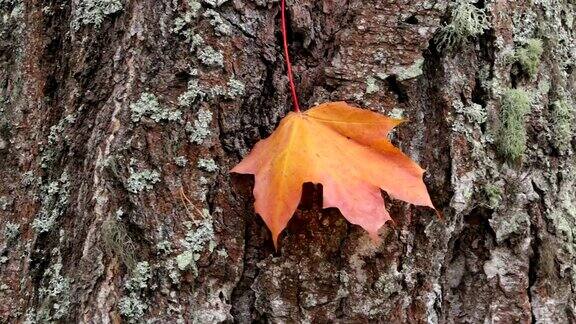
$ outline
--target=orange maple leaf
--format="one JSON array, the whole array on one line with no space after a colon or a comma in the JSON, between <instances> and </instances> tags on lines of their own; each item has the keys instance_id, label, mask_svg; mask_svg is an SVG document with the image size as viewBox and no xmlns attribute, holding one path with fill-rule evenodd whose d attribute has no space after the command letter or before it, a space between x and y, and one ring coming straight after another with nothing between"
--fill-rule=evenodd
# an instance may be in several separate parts
<instances>
[{"instance_id":1,"label":"orange maple leaf","mask_svg":"<svg viewBox=\"0 0 576 324\"><path fill-rule=\"evenodd\" d=\"M278 128L267 138L257 143L251 153L230 172L255 175L255 210L263 219L270 230L276 247L279 235L286 226L297 208L301 197L303 184L309 182L323 184L323 208L337 207L347 220L364 228L374 240L378 240L377 230L392 218L386 210L380 189L386 191L390 196L410 203L434 208L422 179L424 170L390 143L387 138L389 132L403 120L389 118L373 112L353 107L343 102L333 102L319 105L304 112L290 112L281 122Z\"/></svg>"}]
</instances>

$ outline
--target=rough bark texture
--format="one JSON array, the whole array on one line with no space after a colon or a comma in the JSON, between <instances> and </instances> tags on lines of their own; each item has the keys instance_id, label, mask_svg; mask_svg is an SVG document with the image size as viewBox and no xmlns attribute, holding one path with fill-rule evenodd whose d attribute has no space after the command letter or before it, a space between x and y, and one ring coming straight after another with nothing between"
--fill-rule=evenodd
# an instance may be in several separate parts
<instances>
[{"instance_id":1,"label":"rough bark texture","mask_svg":"<svg viewBox=\"0 0 576 324\"><path fill-rule=\"evenodd\" d=\"M436 219L433 211L386 199L397 224L382 229L382 243L375 247L362 229L347 223L337 210L319 210L319 188L307 188L302 204L281 239L281 251L274 252L268 230L253 211L250 177L231 177L228 172L258 140L269 135L291 106L280 45L278 0L0 0L0 322L243 322L356 322L505 323L516 322L559 323L576 321L576 232L576 173L573 128L575 38L573 34L573 0L481 0L477 3L417 0L294 0L288 2L292 53L302 105L308 106L325 101L344 100L359 106L410 119L392 136L395 143L427 169L425 181L444 219ZM518 98L509 89L523 89L530 106L524 118L506 117L505 109L517 109ZM479 31L457 20L464 8L488 15ZM542 42L541 55L528 46L534 39ZM460 41L441 42L460 33Z\"/></svg>"}]
</instances>

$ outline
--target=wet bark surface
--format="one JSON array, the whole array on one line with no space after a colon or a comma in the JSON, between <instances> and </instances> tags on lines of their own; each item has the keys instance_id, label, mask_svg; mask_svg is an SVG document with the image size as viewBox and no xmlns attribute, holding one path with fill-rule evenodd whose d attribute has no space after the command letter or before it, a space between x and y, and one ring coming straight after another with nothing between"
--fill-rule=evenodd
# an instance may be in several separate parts
<instances>
[{"instance_id":1,"label":"wet bark surface","mask_svg":"<svg viewBox=\"0 0 576 324\"><path fill-rule=\"evenodd\" d=\"M438 46L444 31L467 1L288 0L290 47L302 107L339 99L387 115L409 119L392 134L392 141L427 170L424 178L441 219L433 211L384 197L395 222L381 229L382 243L374 245L363 230L346 222L337 209L321 210L321 186L306 186L302 203L280 240L280 250L275 252L268 229L252 209L252 178L228 173L259 139L268 136L291 107L280 45L279 2L262 0L110 0L0 0L0 322L161 322L343 322L442 323L514 322L563 323L576 320L575 270L576 172L574 153L574 56L573 17L576 5L569 1L481 1L472 5L487 15L487 27L449 48ZM509 89L522 89L531 103L518 131L527 138L520 158L510 160L498 150L510 122L502 118ZM534 73L519 57L529 40L541 40L543 49Z\"/></svg>"}]
</instances>

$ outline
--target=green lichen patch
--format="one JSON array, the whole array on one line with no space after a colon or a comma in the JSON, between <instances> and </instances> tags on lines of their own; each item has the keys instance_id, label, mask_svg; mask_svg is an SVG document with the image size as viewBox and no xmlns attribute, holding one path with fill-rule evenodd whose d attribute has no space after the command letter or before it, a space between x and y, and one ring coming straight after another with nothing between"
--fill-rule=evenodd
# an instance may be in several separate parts
<instances>
[{"instance_id":1,"label":"green lichen patch","mask_svg":"<svg viewBox=\"0 0 576 324\"><path fill-rule=\"evenodd\" d=\"M155 170L144 170L140 172L132 172L129 177L127 181L125 186L128 191L135 194L143 191L147 191L152 189L154 184L160 181L160 173Z\"/></svg>"},{"instance_id":2,"label":"green lichen patch","mask_svg":"<svg viewBox=\"0 0 576 324\"><path fill-rule=\"evenodd\" d=\"M130 107L132 113L131 118L133 122L138 122L144 117L148 117L156 122L167 121L181 121L182 113L178 110L170 110L162 108L159 103L155 95L148 93L142 93L140 99L136 102L131 104Z\"/></svg>"},{"instance_id":3,"label":"green lichen patch","mask_svg":"<svg viewBox=\"0 0 576 324\"><path fill-rule=\"evenodd\" d=\"M456 0L449 23L441 28L435 38L436 44L438 51L447 50L451 50L463 44L470 38L476 37L484 33L484 31L490 28L490 24L485 9L481 9L475 6L473 1L468 0Z\"/></svg>"},{"instance_id":4,"label":"green lichen patch","mask_svg":"<svg viewBox=\"0 0 576 324\"><path fill-rule=\"evenodd\" d=\"M486 198L488 207L493 208L497 208L502 200L502 198L503 192L500 186L493 184L486 184L484 187L484 194Z\"/></svg>"},{"instance_id":5,"label":"green lichen patch","mask_svg":"<svg viewBox=\"0 0 576 324\"><path fill-rule=\"evenodd\" d=\"M555 148L561 153L569 152L571 148L571 142L573 135L573 131L574 111L571 105L565 100L557 100L552 104L550 117L552 132L552 141Z\"/></svg>"},{"instance_id":6,"label":"green lichen patch","mask_svg":"<svg viewBox=\"0 0 576 324\"><path fill-rule=\"evenodd\" d=\"M123 4L121 0L80 0L74 14L76 14L71 26L76 30L85 25L92 25L96 27L99 27L107 16L117 13L123 9Z\"/></svg>"},{"instance_id":7,"label":"green lichen patch","mask_svg":"<svg viewBox=\"0 0 576 324\"><path fill-rule=\"evenodd\" d=\"M530 111L531 105L531 97L526 91L519 89L509 89L502 95L501 104L501 124L498 135L497 144L499 153L507 160L512 162L517 161L522 157L526 149L527 135L525 125L525 116Z\"/></svg>"},{"instance_id":8,"label":"green lichen patch","mask_svg":"<svg viewBox=\"0 0 576 324\"><path fill-rule=\"evenodd\" d=\"M532 78L537 74L539 67L540 63L540 59L543 52L543 45L541 39L530 39L526 41L524 45L516 50L513 56L514 61L518 63L522 70L525 73Z\"/></svg>"}]
</instances>

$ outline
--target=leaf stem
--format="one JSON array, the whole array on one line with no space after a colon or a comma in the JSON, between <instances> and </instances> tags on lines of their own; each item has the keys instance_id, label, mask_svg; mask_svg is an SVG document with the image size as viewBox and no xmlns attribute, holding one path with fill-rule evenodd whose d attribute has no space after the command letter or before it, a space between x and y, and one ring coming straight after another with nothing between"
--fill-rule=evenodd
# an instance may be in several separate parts
<instances>
[{"instance_id":1,"label":"leaf stem","mask_svg":"<svg viewBox=\"0 0 576 324\"><path fill-rule=\"evenodd\" d=\"M281 0L281 25L283 40L284 54L286 63L287 71L287 75L289 80L291 91L292 99L294 107L294 112L300 112L300 109L296 89L293 78L292 67L289 55L287 36L286 20L285 13L285 0Z\"/></svg>"}]
</instances>

